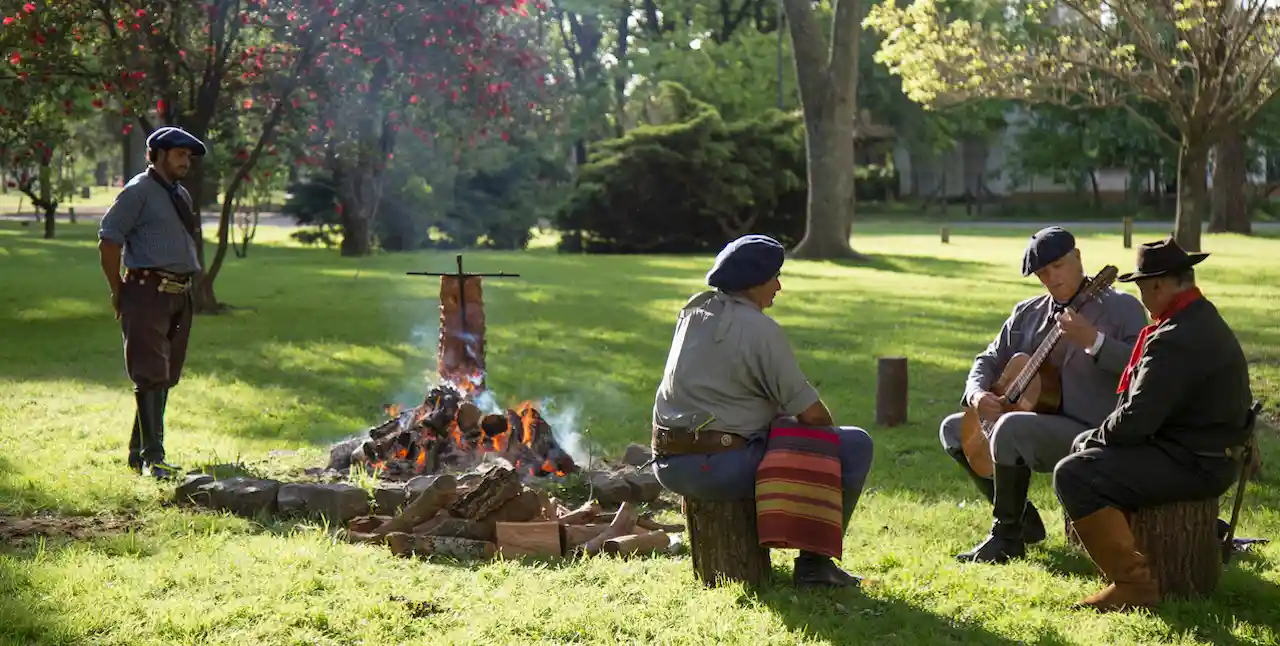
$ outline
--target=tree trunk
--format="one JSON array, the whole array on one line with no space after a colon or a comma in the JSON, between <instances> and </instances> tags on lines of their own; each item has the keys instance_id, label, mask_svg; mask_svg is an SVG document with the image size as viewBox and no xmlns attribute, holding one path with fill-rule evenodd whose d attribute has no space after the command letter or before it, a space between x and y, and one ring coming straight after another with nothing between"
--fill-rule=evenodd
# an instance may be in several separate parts
<instances>
[{"instance_id":1,"label":"tree trunk","mask_svg":"<svg viewBox=\"0 0 1280 646\"><path fill-rule=\"evenodd\" d=\"M40 202L38 206L42 209L44 217L44 229L43 238L48 239L54 239L56 231L56 219L57 202L53 197L53 183L52 170L48 163L48 159L52 154L51 150L45 154L44 161L39 168L39 180Z\"/></svg>"},{"instance_id":2,"label":"tree trunk","mask_svg":"<svg viewBox=\"0 0 1280 646\"><path fill-rule=\"evenodd\" d=\"M1197 140L1189 139L1184 136L1179 155L1176 212L1175 218L1174 237L1177 242L1185 251L1200 252L1202 218L1205 211L1207 190L1206 181L1208 147Z\"/></svg>"},{"instance_id":3,"label":"tree trunk","mask_svg":"<svg viewBox=\"0 0 1280 646\"><path fill-rule=\"evenodd\" d=\"M854 120L856 112L858 45L861 29L862 9L860 0L837 0L829 50L825 46L811 4L806 0L784 0L805 123L808 196L805 236L792 252L797 258L861 258L850 246L851 206L854 199Z\"/></svg>"},{"instance_id":4,"label":"tree trunk","mask_svg":"<svg viewBox=\"0 0 1280 646\"><path fill-rule=\"evenodd\" d=\"M689 547L695 576L704 586L711 587L728 582L739 582L749 589L756 589L766 582L770 573L770 550L759 545L756 523L755 498L723 502L701 500L687 497L683 500L689 533Z\"/></svg>"},{"instance_id":5,"label":"tree trunk","mask_svg":"<svg viewBox=\"0 0 1280 646\"><path fill-rule=\"evenodd\" d=\"M1246 190L1246 174L1247 170L1245 137L1239 132L1234 132L1227 135L1216 147L1211 205L1212 211L1208 228L1209 232L1231 232L1247 234L1251 233Z\"/></svg>"}]
</instances>

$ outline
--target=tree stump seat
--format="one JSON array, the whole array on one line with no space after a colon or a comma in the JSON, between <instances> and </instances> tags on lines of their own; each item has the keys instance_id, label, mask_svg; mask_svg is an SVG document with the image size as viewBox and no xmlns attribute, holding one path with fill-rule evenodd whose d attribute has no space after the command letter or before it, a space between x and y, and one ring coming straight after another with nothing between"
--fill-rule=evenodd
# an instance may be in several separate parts
<instances>
[{"instance_id":1,"label":"tree stump seat","mask_svg":"<svg viewBox=\"0 0 1280 646\"><path fill-rule=\"evenodd\" d=\"M1190 599L1208 596L1216 588L1222 569L1222 552L1218 534L1219 498L1171 503L1139 509L1127 515L1134 535L1136 549L1147 558L1150 569L1160 586L1163 597ZM1065 530L1069 544L1083 549L1082 543L1064 512Z\"/></svg>"},{"instance_id":2,"label":"tree stump seat","mask_svg":"<svg viewBox=\"0 0 1280 646\"><path fill-rule=\"evenodd\" d=\"M727 582L740 582L750 589L758 588L768 577L770 570L769 549L759 545L757 529L755 500L751 498L728 502L701 500L684 496L683 505L688 528L689 545L695 577L707 587L717 586Z\"/></svg>"}]
</instances>

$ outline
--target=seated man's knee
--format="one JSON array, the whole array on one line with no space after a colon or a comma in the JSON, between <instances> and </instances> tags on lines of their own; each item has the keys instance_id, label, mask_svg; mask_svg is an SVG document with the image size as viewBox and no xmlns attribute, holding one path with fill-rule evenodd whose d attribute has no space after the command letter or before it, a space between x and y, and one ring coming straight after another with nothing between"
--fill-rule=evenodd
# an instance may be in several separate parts
<instances>
[{"instance_id":1,"label":"seated man's knee","mask_svg":"<svg viewBox=\"0 0 1280 646\"><path fill-rule=\"evenodd\" d=\"M991 453L997 460L1016 454L1020 445L1024 444L1025 436L1036 431L1035 424L1036 415L1029 413L1010 413L1002 416L993 427L990 442Z\"/></svg>"},{"instance_id":2,"label":"seated man's knee","mask_svg":"<svg viewBox=\"0 0 1280 646\"><path fill-rule=\"evenodd\" d=\"M840 439L841 449L845 454L855 456L864 456L869 460L874 452L874 441L868 432L858 427L841 427L840 432Z\"/></svg>"},{"instance_id":3,"label":"seated man's knee","mask_svg":"<svg viewBox=\"0 0 1280 646\"><path fill-rule=\"evenodd\" d=\"M961 449L961 426L963 417L963 413L956 413L948 416L942 420L939 430L939 439L945 451L956 451Z\"/></svg>"},{"instance_id":4,"label":"seated man's knee","mask_svg":"<svg viewBox=\"0 0 1280 646\"><path fill-rule=\"evenodd\" d=\"M1060 498L1063 489L1070 490L1076 489L1083 480L1081 476L1083 470L1087 468L1087 463L1078 456L1073 454L1065 457L1058 461L1053 470L1053 485Z\"/></svg>"}]
</instances>

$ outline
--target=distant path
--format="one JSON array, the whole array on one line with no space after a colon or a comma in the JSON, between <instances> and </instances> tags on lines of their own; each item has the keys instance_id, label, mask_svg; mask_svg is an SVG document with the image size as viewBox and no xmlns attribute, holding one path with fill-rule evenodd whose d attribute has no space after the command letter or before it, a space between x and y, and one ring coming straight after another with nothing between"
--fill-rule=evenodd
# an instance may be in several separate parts
<instances>
[{"instance_id":1,"label":"distant path","mask_svg":"<svg viewBox=\"0 0 1280 646\"><path fill-rule=\"evenodd\" d=\"M259 219L259 225L293 228L299 227L291 217L276 213L261 213ZM97 222L105 212L105 208L77 208L77 221ZM37 217L29 213L21 214L5 213L0 215L0 221L24 221L37 222ZM206 213L201 216L203 227L207 230L215 230L219 221L219 216L215 213ZM56 216L56 222L70 222L69 214L59 212Z\"/></svg>"},{"instance_id":2,"label":"distant path","mask_svg":"<svg viewBox=\"0 0 1280 646\"><path fill-rule=\"evenodd\" d=\"M1015 227L1036 229L1057 224L1065 228L1094 229L1114 229L1118 231L1122 228L1121 222L1103 220L1081 221L1050 221L1046 220L1030 221L1008 220L958 220L945 222L930 220L931 223L955 229L968 227L989 228ZM1135 220L1133 224L1134 230L1146 230L1171 231L1173 226L1173 222L1147 221L1139 221ZM1252 222L1253 231L1280 232L1280 221ZM1207 228L1207 223L1203 223L1202 228Z\"/></svg>"}]
</instances>

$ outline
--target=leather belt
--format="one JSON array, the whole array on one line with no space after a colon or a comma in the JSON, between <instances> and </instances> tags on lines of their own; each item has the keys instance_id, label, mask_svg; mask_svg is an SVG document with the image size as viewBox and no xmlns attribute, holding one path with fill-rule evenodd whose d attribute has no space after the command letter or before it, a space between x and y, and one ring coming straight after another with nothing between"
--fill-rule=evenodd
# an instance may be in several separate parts
<instances>
[{"instance_id":1,"label":"leather belt","mask_svg":"<svg viewBox=\"0 0 1280 646\"><path fill-rule=\"evenodd\" d=\"M742 448L747 445L747 438L741 435L711 430L703 430L696 432L690 429L668 428L654 425L651 448L655 457L660 457L691 454L717 453Z\"/></svg>"},{"instance_id":2,"label":"leather belt","mask_svg":"<svg viewBox=\"0 0 1280 646\"><path fill-rule=\"evenodd\" d=\"M136 282L145 286L153 277L157 286L157 291L173 294L183 294L191 288L194 274L182 274L156 269L127 269L125 273L125 280Z\"/></svg>"}]
</instances>

